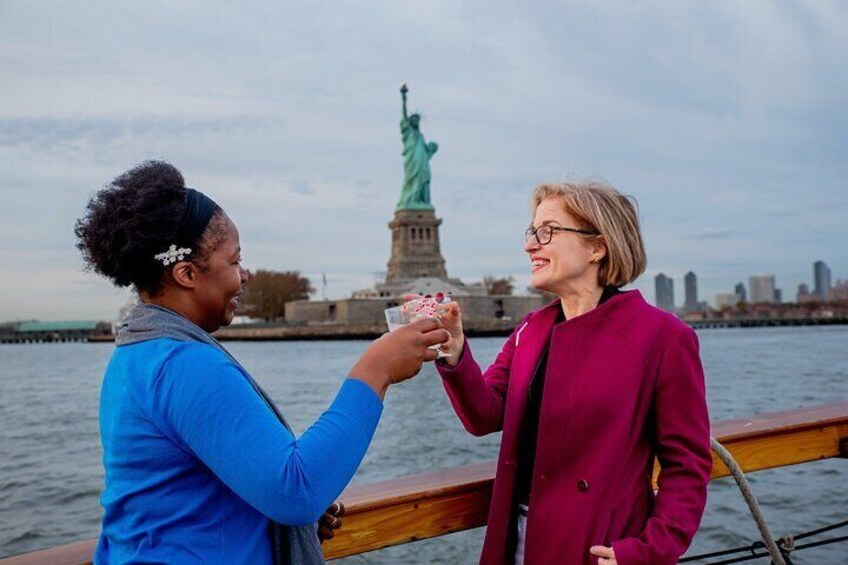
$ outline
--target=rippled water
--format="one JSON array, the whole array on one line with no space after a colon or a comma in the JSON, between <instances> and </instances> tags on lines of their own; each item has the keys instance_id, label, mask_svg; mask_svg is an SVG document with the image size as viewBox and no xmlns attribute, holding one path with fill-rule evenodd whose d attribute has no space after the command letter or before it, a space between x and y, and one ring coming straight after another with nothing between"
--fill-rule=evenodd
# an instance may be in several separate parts
<instances>
[{"instance_id":1,"label":"rippled water","mask_svg":"<svg viewBox=\"0 0 848 565\"><path fill-rule=\"evenodd\" d=\"M113 346L105 344L0 345L0 557L94 537L99 532L100 508L97 502L103 479L97 424L98 384ZM708 382L708 398L713 420L746 417L752 414L848 399L848 327L830 327L699 330ZM433 469L467 464L496 457L499 435L476 439L465 432L451 409L433 368L428 366L415 380L390 390L380 427L354 483L370 482ZM296 430L303 430L327 406L347 371L367 342L304 342L300 343L231 343L229 348L275 398ZM848 518L848 460L829 460L749 475L773 531L778 535L810 529ZM707 513L691 551L696 552L746 544L756 539L756 529L731 478L711 482ZM484 530L479 529L345 559L343 563L477 563ZM848 542L799 552L792 558L796 564L848 563ZM504 340L500 338L474 339L476 357L482 361L491 360Z\"/></svg>"}]
</instances>

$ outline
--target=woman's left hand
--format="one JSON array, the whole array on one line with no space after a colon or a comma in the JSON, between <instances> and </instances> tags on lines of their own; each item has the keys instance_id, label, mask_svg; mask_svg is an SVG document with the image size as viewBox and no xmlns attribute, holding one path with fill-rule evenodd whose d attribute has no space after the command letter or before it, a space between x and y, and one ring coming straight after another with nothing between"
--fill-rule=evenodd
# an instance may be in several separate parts
<instances>
[{"instance_id":1,"label":"woman's left hand","mask_svg":"<svg viewBox=\"0 0 848 565\"><path fill-rule=\"evenodd\" d=\"M591 554L599 557L598 561L598 565L617 565L617 562L614 551L611 547L597 546L593 546L589 549Z\"/></svg>"},{"instance_id":2,"label":"woman's left hand","mask_svg":"<svg viewBox=\"0 0 848 565\"><path fill-rule=\"evenodd\" d=\"M331 505L319 519L318 537L322 544L325 540L334 538L334 531L340 528L342 524L341 516L345 513L344 505L340 502L336 502Z\"/></svg>"}]
</instances>

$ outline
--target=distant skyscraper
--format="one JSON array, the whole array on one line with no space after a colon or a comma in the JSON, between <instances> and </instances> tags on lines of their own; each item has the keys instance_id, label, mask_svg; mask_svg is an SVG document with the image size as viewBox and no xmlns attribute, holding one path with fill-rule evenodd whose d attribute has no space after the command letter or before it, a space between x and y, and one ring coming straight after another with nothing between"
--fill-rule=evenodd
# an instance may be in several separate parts
<instances>
[{"instance_id":1,"label":"distant skyscraper","mask_svg":"<svg viewBox=\"0 0 848 565\"><path fill-rule=\"evenodd\" d=\"M734 290L735 294L739 295L741 301L747 301L747 295L745 287L743 283L739 281L736 285Z\"/></svg>"},{"instance_id":2,"label":"distant skyscraper","mask_svg":"<svg viewBox=\"0 0 848 565\"><path fill-rule=\"evenodd\" d=\"M779 289L775 288L774 291L774 302L779 304L783 302L782 295L782 289Z\"/></svg>"},{"instance_id":3,"label":"distant skyscraper","mask_svg":"<svg viewBox=\"0 0 848 565\"><path fill-rule=\"evenodd\" d=\"M822 261L816 261L813 266L814 276L814 294L818 296L823 301L828 300L831 286L831 271L827 264Z\"/></svg>"},{"instance_id":4,"label":"distant skyscraper","mask_svg":"<svg viewBox=\"0 0 848 565\"><path fill-rule=\"evenodd\" d=\"M690 271L684 276L685 297L684 308L685 312L694 312L699 310L697 294L697 278L694 272Z\"/></svg>"},{"instance_id":5,"label":"distant skyscraper","mask_svg":"<svg viewBox=\"0 0 848 565\"><path fill-rule=\"evenodd\" d=\"M771 303L775 301L775 275L761 275L759 276L753 276L749 277L750 302L753 303L762 303L760 302Z\"/></svg>"},{"instance_id":6,"label":"distant skyscraper","mask_svg":"<svg viewBox=\"0 0 848 565\"><path fill-rule=\"evenodd\" d=\"M655 277L655 302L657 307L669 311L674 311L674 296L673 279L661 273Z\"/></svg>"}]
</instances>

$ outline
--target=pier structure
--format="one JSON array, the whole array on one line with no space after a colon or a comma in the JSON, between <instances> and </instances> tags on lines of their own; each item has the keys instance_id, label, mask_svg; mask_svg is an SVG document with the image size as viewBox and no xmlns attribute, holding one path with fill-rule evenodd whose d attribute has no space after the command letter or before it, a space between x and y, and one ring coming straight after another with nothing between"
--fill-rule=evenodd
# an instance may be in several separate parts
<instances>
[{"instance_id":1,"label":"pier structure","mask_svg":"<svg viewBox=\"0 0 848 565\"><path fill-rule=\"evenodd\" d=\"M712 318L694 319L688 318L683 321L695 329L730 328L749 328L768 327L801 326L842 325L848 324L848 316L836 316L832 317L777 317L773 318L767 317L729 318Z\"/></svg>"},{"instance_id":2,"label":"pier structure","mask_svg":"<svg viewBox=\"0 0 848 565\"><path fill-rule=\"evenodd\" d=\"M104 322L86 321L48 322L29 321L4 325L0 330L0 343L35 343L58 342L82 342L97 341L112 335L111 324Z\"/></svg>"}]
</instances>

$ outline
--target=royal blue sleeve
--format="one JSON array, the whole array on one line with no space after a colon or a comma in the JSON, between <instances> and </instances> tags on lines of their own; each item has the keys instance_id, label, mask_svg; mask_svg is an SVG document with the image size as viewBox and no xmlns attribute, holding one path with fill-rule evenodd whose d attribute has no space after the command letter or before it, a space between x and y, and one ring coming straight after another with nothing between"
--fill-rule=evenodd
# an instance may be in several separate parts
<instances>
[{"instance_id":1,"label":"royal blue sleeve","mask_svg":"<svg viewBox=\"0 0 848 565\"><path fill-rule=\"evenodd\" d=\"M286 525L302 525L314 523L343 490L359 466L376 429L382 410L382 403L374 391L362 381L349 378L345 380L333 403L300 438L296 438L280 422L255 391L237 366L211 346L191 343L180 345L153 382L150 411L155 422L174 442L195 455L223 482L244 500L269 518Z\"/></svg>"}]
</instances>

